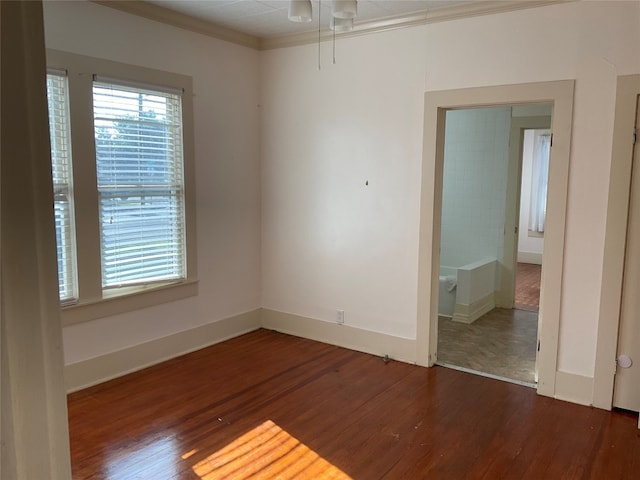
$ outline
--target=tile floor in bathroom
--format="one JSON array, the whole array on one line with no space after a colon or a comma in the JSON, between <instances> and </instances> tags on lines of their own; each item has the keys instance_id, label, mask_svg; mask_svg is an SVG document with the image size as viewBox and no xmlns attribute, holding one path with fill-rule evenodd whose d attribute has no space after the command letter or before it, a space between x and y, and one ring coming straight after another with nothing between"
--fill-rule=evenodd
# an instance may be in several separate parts
<instances>
[{"instance_id":1,"label":"tile floor in bathroom","mask_svg":"<svg viewBox=\"0 0 640 480\"><path fill-rule=\"evenodd\" d=\"M449 318L440 316L438 327L438 362L532 384L536 381L534 376L541 266L519 263L517 268L515 305L518 309L506 309L496 308L469 325L453 321Z\"/></svg>"},{"instance_id":2,"label":"tile floor in bathroom","mask_svg":"<svg viewBox=\"0 0 640 480\"><path fill-rule=\"evenodd\" d=\"M440 316L438 324L438 362L457 366L528 383L534 383L534 376L537 330L537 312L533 312L521 310L496 308L471 324L455 322L449 318Z\"/></svg>"}]
</instances>

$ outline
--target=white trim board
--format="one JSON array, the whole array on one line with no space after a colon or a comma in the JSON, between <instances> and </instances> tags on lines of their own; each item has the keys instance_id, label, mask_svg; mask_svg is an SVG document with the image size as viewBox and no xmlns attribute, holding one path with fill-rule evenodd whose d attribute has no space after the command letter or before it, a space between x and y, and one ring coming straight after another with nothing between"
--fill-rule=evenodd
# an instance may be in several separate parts
<instances>
[{"instance_id":1,"label":"white trim board","mask_svg":"<svg viewBox=\"0 0 640 480\"><path fill-rule=\"evenodd\" d=\"M139 1L123 0L119 1L107 0L89 0L93 3L168 25L221 40L226 41L254 49L259 50L261 41L260 38L242 33L202 19L171 10L165 7L143 1Z\"/></svg>"},{"instance_id":2,"label":"white trim board","mask_svg":"<svg viewBox=\"0 0 640 480\"><path fill-rule=\"evenodd\" d=\"M616 101L607 211L600 305L594 379L593 405L600 408L611 409L612 404L616 366L616 357L622 293L630 188L633 153L632 134L635 122L637 98L640 94L640 75L636 74L617 77Z\"/></svg>"},{"instance_id":3,"label":"white trim board","mask_svg":"<svg viewBox=\"0 0 640 480\"><path fill-rule=\"evenodd\" d=\"M155 21L257 50L268 50L318 42L318 31L264 38L244 33L192 16L177 12L161 6L143 1L119 0L89 0L94 3ZM353 31L336 34L336 38L375 33L395 29L485 15L501 13L565 3L575 2L577 0L484 0L484 1L446 7L404 15L383 18L365 22L356 22ZM321 32L322 41L333 40L333 32L327 29Z\"/></svg>"},{"instance_id":4,"label":"white trim board","mask_svg":"<svg viewBox=\"0 0 640 480\"><path fill-rule=\"evenodd\" d=\"M439 361L433 366L439 366L463 372L505 382L514 384L530 388L535 388L538 386L535 383L527 382L497 375L476 370L464 367L457 366L449 363Z\"/></svg>"},{"instance_id":5,"label":"white trim board","mask_svg":"<svg viewBox=\"0 0 640 480\"><path fill-rule=\"evenodd\" d=\"M262 327L284 333L383 357L387 355L391 359L415 364L416 340L409 339L352 327L347 325L324 321L262 308Z\"/></svg>"},{"instance_id":6,"label":"white trim board","mask_svg":"<svg viewBox=\"0 0 640 480\"><path fill-rule=\"evenodd\" d=\"M474 322L482 316L495 308L495 293L493 292L469 305L459 304L455 304L454 308L453 321L468 324L470 324Z\"/></svg>"},{"instance_id":7,"label":"white trim board","mask_svg":"<svg viewBox=\"0 0 640 480\"><path fill-rule=\"evenodd\" d=\"M533 252L527 252L521 251L517 253L517 261L520 263L524 263L542 265L542 259L543 255L541 253Z\"/></svg>"},{"instance_id":8,"label":"white trim board","mask_svg":"<svg viewBox=\"0 0 640 480\"><path fill-rule=\"evenodd\" d=\"M260 308L255 310L230 317L225 319L80 362L65 366L65 381L68 394L145 368L162 362L224 341L258 329L263 328L374 355L408 363L415 364L417 342L413 339L409 339L283 312ZM594 379L564 372L557 372L554 398L584 405L590 405ZM483 375L492 378L501 378L488 375Z\"/></svg>"},{"instance_id":9,"label":"white trim board","mask_svg":"<svg viewBox=\"0 0 640 480\"><path fill-rule=\"evenodd\" d=\"M593 388L594 382L594 378L579 375L561 371L557 371L556 376L556 381L554 398L573 403L589 406L593 405L592 398Z\"/></svg>"},{"instance_id":10,"label":"white trim board","mask_svg":"<svg viewBox=\"0 0 640 480\"><path fill-rule=\"evenodd\" d=\"M65 385L68 394L145 368L244 334L260 328L260 308L252 311L230 317L211 323L110 353L65 366Z\"/></svg>"},{"instance_id":11,"label":"white trim board","mask_svg":"<svg viewBox=\"0 0 640 480\"><path fill-rule=\"evenodd\" d=\"M204 348L258 329L263 328L375 355L409 363L415 363L415 340L398 337L339 324L266 309L255 310L147 342L69 365L65 366L65 383L68 394L148 367L179 356Z\"/></svg>"},{"instance_id":12,"label":"white trim board","mask_svg":"<svg viewBox=\"0 0 640 480\"><path fill-rule=\"evenodd\" d=\"M387 353L391 359L412 363L416 345L415 340L369 331L335 323L267 309L262 309L262 324L263 328L269 329L321 342L339 346L383 357ZM591 405L591 398L593 386L593 378L573 374L566 372L558 371L556 375L555 391L554 398L582 405ZM461 368L455 368L462 371L479 374L491 378L510 381L522 385L535 388L535 384L508 380L500 377ZM448 368L454 368L447 365L441 365Z\"/></svg>"},{"instance_id":13,"label":"white trim board","mask_svg":"<svg viewBox=\"0 0 640 480\"><path fill-rule=\"evenodd\" d=\"M355 22L353 30L336 34L336 38L342 38L382 32L392 30L479 16L503 13L524 9L547 6L555 4L573 2L574 0L482 0L484 1L458 5L454 5L431 10L417 12L407 15L393 16L365 22ZM260 50L268 50L310 44L318 42L318 31L297 34L277 36L272 38L262 38L260 44ZM327 29L321 32L321 41L329 41L333 39L333 32Z\"/></svg>"}]
</instances>

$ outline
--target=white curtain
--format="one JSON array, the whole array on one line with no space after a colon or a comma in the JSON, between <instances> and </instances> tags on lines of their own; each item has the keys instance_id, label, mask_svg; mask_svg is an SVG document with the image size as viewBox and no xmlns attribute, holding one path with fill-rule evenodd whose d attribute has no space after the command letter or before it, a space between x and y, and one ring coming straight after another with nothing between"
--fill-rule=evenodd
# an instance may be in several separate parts
<instances>
[{"instance_id":1,"label":"white curtain","mask_svg":"<svg viewBox=\"0 0 640 480\"><path fill-rule=\"evenodd\" d=\"M545 224L547 192L549 167L550 143L551 139L550 134L535 135L532 168L532 184L529 223L529 231L544 233Z\"/></svg>"}]
</instances>

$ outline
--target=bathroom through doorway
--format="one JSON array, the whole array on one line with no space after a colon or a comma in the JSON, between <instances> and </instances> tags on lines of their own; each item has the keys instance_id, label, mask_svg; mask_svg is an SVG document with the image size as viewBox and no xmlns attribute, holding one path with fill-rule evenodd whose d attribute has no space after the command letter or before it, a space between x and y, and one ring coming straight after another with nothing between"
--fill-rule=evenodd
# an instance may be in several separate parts
<instances>
[{"instance_id":1,"label":"bathroom through doorway","mask_svg":"<svg viewBox=\"0 0 640 480\"><path fill-rule=\"evenodd\" d=\"M535 387L537 380L536 359L538 336L538 312L543 251L551 119L552 109L551 104L513 105L447 111L445 122L438 309L438 364Z\"/></svg>"}]
</instances>

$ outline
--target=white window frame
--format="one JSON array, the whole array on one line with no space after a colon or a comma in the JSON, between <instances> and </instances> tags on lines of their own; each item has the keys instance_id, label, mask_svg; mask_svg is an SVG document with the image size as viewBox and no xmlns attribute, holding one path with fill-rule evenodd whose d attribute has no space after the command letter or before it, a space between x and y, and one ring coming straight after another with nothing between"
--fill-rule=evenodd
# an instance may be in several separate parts
<instances>
[{"instance_id":1,"label":"white window frame","mask_svg":"<svg viewBox=\"0 0 640 480\"><path fill-rule=\"evenodd\" d=\"M72 149L75 211L76 244L78 299L74 305L62 305L63 324L67 325L128 312L134 310L193 296L198 294L196 242L195 179L193 137L193 90L191 77L172 73L53 50L47 50L47 62L50 69L67 71ZM183 139L186 270L186 277L180 280L104 289L102 285L102 276L99 211L99 199L97 186L92 94L93 82L96 76L161 89L182 90L182 117Z\"/></svg>"},{"instance_id":2,"label":"white window frame","mask_svg":"<svg viewBox=\"0 0 640 480\"><path fill-rule=\"evenodd\" d=\"M77 279L73 188L72 171L71 140L69 120L69 105L67 71L50 69L47 73L47 97L50 131L51 155L53 176L54 210L56 218L56 233L60 226L60 238L56 235L58 266L59 296L62 305L69 305L77 303ZM54 96L49 96L49 83L50 78L55 82L60 82L59 86L53 85L57 92Z\"/></svg>"}]
</instances>

